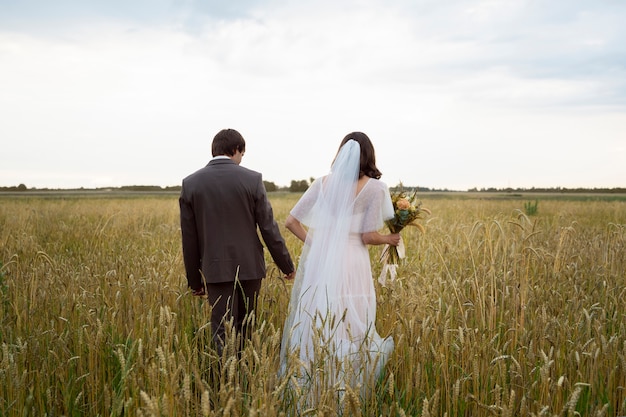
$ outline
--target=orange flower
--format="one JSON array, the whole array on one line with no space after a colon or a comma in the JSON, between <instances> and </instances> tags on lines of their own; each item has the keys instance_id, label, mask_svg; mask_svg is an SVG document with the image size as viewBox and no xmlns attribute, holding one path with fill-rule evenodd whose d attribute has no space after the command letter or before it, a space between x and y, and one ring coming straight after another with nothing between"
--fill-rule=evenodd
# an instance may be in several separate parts
<instances>
[{"instance_id":1,"label":"orange flower","mask_svg":"<svg viewBox=\"0 0 626 417\"><path fill-rule=\"evenodd\" d=\"M396 205L397 209L402 210L407 210L411 207L411 203L405 198L399 198L396 203Z\"/></svg>"}]
</instances>

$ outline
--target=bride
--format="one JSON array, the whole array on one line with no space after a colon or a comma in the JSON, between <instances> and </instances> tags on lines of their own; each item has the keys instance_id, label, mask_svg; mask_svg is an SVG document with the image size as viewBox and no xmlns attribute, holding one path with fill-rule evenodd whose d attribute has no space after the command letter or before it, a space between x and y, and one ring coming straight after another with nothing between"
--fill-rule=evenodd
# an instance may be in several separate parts
<instances>
[{"instance_id":1,"label":"bride","mask_svg":"<svg viewBox=\"0 0 626 417\"><path fill-rule=\"evenodd\" d=\"M329 174L314 181L294 207L286 221L286 226L304 245L292 290L288 316L285 324L281 349L281 372L292 376L307 405L313 405L329 392L334 392L340 400L346 387L364 396L372 390L394 346L392 337L382 338L375 329L376 299L367 245L399 245L400 234L379 234L385 220L393 217L393 208L387 185L379 180L381 173L376 166L374 148L367 135L360 132L352 132L343 139Z\"/></svg>"}]
</instances>

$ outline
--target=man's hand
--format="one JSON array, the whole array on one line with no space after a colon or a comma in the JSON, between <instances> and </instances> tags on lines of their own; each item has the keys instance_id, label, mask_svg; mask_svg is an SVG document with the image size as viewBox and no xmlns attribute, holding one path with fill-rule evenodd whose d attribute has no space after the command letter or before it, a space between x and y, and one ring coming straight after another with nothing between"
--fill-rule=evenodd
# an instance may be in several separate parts
<instances>
[{"instance_id":1,"label":"man's hand","mask_svg":"<svg viewBox=\"0 0 626 417\"><path fill-rule=\"evenodd\" d=\"M199 289L192 289L192 292L193 296L197 296L202 297L206 295L206 292L204 287L203 287Z\"/></svg>"},{"instance_id":2,"label":"man's hand","mask_svg":"<svg viewBox=\"0 0 626 417\"><path fill-rule=\"evenodd\" d=\"M294 269L294 271L290 273L285 275L284 278L284 279L289 280L293 280L295 277L296 272Z\"/></svg>"}]
</instances>

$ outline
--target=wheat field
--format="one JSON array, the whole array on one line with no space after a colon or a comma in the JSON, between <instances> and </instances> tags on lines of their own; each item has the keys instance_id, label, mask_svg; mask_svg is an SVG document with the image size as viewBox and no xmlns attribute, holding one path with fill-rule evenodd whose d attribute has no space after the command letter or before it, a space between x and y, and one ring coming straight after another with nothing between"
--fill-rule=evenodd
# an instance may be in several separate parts
<instances>
[{"instance_id":1,"label":"wheat field","mask_svg":"<svg viewBox=\"0 0 626 417\"><path fill-rule=\"evenodd\" d=\"M114 196L0 197L0 416L334 416L621 416L626 413L626 201L539 199L536 215L524 213L524 198L444 198L425 194L421 202L433 212L424 222L426 234L412 228L403 231L408 256L399 268L399 279L383 287L376 283L378 298L377 329L382 336L392 335L397 346L374 392L364 399L349 389L337 405L331 392L312 409L298 408L298 390L288 389L288 378L278 376L281 328L287 313L290 283L284 282L268 256L268 276L263 285L251 340L239 356L229 351L220 359L210 346L209 306L187 291L181 253L177 196L122 197ZM281 226L298 194L270 194L275 214L295 260L302 245ZM374 275L380 271L380 246L370 248Z\"/></svg>"}]
</instances>

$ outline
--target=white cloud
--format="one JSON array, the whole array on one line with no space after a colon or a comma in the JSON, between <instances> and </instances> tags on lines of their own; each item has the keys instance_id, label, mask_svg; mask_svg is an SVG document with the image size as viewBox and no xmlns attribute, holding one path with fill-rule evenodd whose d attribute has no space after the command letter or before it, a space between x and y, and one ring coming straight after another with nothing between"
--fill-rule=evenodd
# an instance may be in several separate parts
<instances>
[{"instance_id":1,"label":"white cloud","mask_svg":"<svg viewBox=\"0 0 626 417\"><path fill-rule=\"evenodd\" d=\"M624 107L626 94L623 35L613 24L625 15L623 7L585 9L583 3L564 8L564 1L543 10L533 2L407 2L382 5L377 2L330 2L326 5L256 1L246 10L193 9L194 3L173 10L172 20L162 20L171 4L161 2L147 24L139 22L135 8L126 19L94 18L47 32L14 29L0 32L0 109L4 120L0 124L2 185L31 181L30 186L63 186L73 177L87 186L109 180L115 185L146 183L172 185L208 161L212 136L224 126L239 129L249 142L244 165L263 172L265 178L278 184L325 174L341 138L353 129L367 132L375 143L386 181L456 189L487 186L565 186L583 183L600 186L623 186L626 173L615 160L626 126ZM583 172L570 166L593 154L599 168ZM603 143L590 152L583 143ZM565 172L566 184L554 172Z\"/></svg>"}]
</instances>

